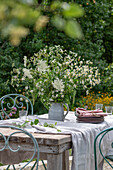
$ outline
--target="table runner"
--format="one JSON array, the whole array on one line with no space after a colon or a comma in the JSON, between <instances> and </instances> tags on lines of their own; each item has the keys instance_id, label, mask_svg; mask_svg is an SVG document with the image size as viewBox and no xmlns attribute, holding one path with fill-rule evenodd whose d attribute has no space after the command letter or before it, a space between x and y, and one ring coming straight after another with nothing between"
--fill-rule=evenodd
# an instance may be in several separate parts
<instances>
[{"instance_id":1,"label":"table runner","mask_svg":"<svg viewBox=\"0 0 113 170\"><path fill-rule=\"evenodd\" d=\"M85 123L77 123L75 114L73 113L75 112L69 112L69 113L66 117L65 121L64 122L58 121L56 127L62 131L60 132L53 128L36 125L32 127L30 126L29 126L24 129L30 132L46 133L71 134L72 136L72 149L73 153L72 154L73 158L72 162L72 166L71 170L94 170L94 149L93 145L95 136L101 131L106 128L113 126L113 116L111 115L105 117L105 121L101 123L97 124ZM28 116L28 120L34 120L38 117L42 125L45 122L54 124L57 121L49 120L47 119L48 115L46 114L44 115L38 116L36 115L32 116ZM103 151L106 153L104 154L108 154L109 150L109 147L108 142L113 139L113 134L109 135L108 136L103 143ZM17 123L23 122L23 120L17 119L9 119L11 120L0 121L0 124L12 124L12 122L19 122ZM99 170L103 169L102 168L103 159L102 158L100 154L99 153L98 160L98 166ZM112 147L110 151L111 152L113 151Z\"/></svg>"}]
</instances>

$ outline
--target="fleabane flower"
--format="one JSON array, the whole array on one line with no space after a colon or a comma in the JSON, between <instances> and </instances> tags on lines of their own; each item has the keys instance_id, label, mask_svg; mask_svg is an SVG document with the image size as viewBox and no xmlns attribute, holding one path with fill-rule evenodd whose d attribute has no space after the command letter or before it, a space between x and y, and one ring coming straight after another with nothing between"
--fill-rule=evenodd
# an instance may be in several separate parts
<instances>
[{"instance_id":1,"label":"fleabane flower","mask_svg":"<svg viewBox=\"0 0 113 170\"><path fill-rule=\"evenodd\" d=\"M33 78L31 74L29 69L23 68L24 76L25 77L29 77L27 78L32 79Z\"/></svg>"},{"instance_id":2,"label":"fleabane flower","mask_svg":"<svg viewBox=\"0 0 113 170\"><path fill-rule=\"evenodd\" d=\"M56 81L55 79L53 83L52 83L54 88L58 90L59 91L63 91L64 89L64 85L62 81L63 80L56 79Z\"/></svg>"},{"instance_id":3,"label":"fleabane flower","mask_svg":"<svg viewBox=\"0 0 113 170\"><path fill-rule=\"evenodd\" d=\"M47 71L48 67L46 63L46 61L41 60L39 61L38 62L37 67L38 71L42 73L43 72Z\"/></svg>"}]
</instances>

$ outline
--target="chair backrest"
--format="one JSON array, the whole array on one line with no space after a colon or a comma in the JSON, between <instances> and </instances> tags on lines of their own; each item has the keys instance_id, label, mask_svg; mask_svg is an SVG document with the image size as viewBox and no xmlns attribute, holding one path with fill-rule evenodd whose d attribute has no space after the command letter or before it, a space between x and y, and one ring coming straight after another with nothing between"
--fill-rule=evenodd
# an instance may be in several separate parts
<instances>
[{"instance_id":1,"label":"chair backrest","mask_svg":"<svg viewBox=\"0 0 113 170\"><path fill-rule=\"evenodd\" d=\"M24 110L28 111L27 112L28 115L29 113L33 115L33 106L31 101L26 96L19 94L7 94L0 98L1 107L0 114L0 119L5 119L10 118L13 114L13 116L17 113L19 109Z\"/></svg>"},{"instance_id":2,"label":"chair backrest","mask_svg":"<svg viewBox=\"0 0 113 170\"><path fill-rule=\"evenodd\" d=\"M6 149L10 152L14 154L17 153L23 149L23 145L21 149L21 143L17 143L18 147L17 145L16 149L12 147L14 146L12 145L10 147L10 143L11 139L14 143L13 144L14 144L16 140L15 140L15 136L14 135L20 134L22 133L21 137L24 134L26 138L26 140L30 141L31 144L33 149L32 155L29 161L24 164L20 169L20 170L23 169L30 164L31 161L35 158L36 158L36 160L32 166L31 170L32 169L36 168L34 169L38 170L39 154L39 149L38 144L36 140L31 133L28 132L20 128L14 126L4 125L0 125L0 152L5 152L4 160L6 156L6 151L5 151ZM8 168L12 165L15 170L16 170L14 161L13 163L13 165L11 161L11 165L10 162L9 164L11 157L10 155L9 158L5 161L9 163L4 163L7 164L7 168L5 169L10 169ZM6 134L6 128L8 128L8 133L9 134ZM1 156L1 160L3 155L3 154L0 154ZM13 130L13 132L11 131L11 134L9 131L11 130ZM17 160L19 157L20 156L17 156ZM24 152L22 153L25 153L25 150L23 150ZM18 142L19 140L19 139L17 140ZM10 130L9 129L10 127Z\"/></svg>"},{"instance_id":3,"label":"chair backrest","mask_svg":"<svg viewBox=\"0 0 113 170\"><path fill-rule=\"evenodd\" d=\"M97 161L98 163L97 158L97 150L99 150L99 152L105 161L109 164L112 169L113 167L109 161L110 157L112 157L113 155L107 156L108 155L104 155L102 147L103 141L106 139L103 137L107 137L106 138L109 142L112 142L108 145L112 147L110 148L113 148L113 142L111 141L109 141L108 136L106 135L110 135L109 132L113 130L113 127L109 128L108 128L104 130L99 133L98 134L95 138L94 143L94 156L95 166L95 170L99 169L97 167ZM98 145L97 143L98 140ZM107 146L107 143L106 144Z\"/></svg>"}]
</instances>

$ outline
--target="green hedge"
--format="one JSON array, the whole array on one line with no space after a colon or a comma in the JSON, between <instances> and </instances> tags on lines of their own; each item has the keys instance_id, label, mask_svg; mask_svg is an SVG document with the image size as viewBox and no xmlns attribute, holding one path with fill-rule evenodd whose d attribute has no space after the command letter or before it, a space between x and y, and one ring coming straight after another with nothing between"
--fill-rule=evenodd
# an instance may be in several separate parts
<instances>
[{"instance_id":1,"label":"green hedge","mask_svg":"<svg viewBox=\"0 0 113 170\"><path fill-rule=\"evenodd\" d=\"M22 39L22 40L21 44L17 47L13 47L9 42L8 44L8 39L0 39L0 95L1 96L4 94L15 92L15 91L11 86L10 82L11 78L12 63L14 63L17 68L20 66L23 61L23 56L28 56L28 57L32 56L35 52L37 52L46 45L59 45L64 46L67 50L71 50L75 52L79 55L86 60L89 59L95 63L93 64L97 66L100 70L102 79L102 83L98 86L94 88L94 91L104 91L113 92L111 91L113 83L109 83L109 88L107 88L109 80L107 79L110 75L112 79L112 76L111 69L108 68L109 63L113 63L113 51L112 47L113 39L113 31L112 27L113 25L112 21L113 17L112 12L112 4L111 0L100 0L96 1L94 0L90 1L80 0L76 0L76 3L80 4L84 9L85 13L84 17L77 19L81 26L84 34L84 38L80 40L70 38L65 35L64 32L58 31L54 26L53 27L51 22L39 33L33 32L33 30L31 30L31 32L26 38ZM47 12L50 18L51 18L52 14L48 12ZM78 92L78 97L80 96L80 92ZM106 70L107 67L108 69ZM36 108L38 107L37 105Z\"/></svg>"}]
</instances>

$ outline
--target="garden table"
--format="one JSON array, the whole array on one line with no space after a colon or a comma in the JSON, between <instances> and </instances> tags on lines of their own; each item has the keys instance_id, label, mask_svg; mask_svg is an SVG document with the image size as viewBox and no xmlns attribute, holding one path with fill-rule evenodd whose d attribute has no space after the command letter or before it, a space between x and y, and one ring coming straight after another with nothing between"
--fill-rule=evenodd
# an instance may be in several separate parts
<instances>
[{"instance_id":1,"label":"garden table","mask_svg":"<svg viewBox=\"0 0 113 170\"><path fill-rule=\"evenodd\" d=\"M43 127L38 126L40 125L36 125L25 129L34 134L32 135L36 138L39 144L40 150L40 156L42 159L46 159L48 160L47 164L48 168L48 170L69 170L69 154L68 150L72 147L72 151L73 156L72 163L72 170L94 170L94 160L93 145L95 136L102 130L111 126L113 126L113 116L111 115L105 117L105 121L101 123L97 124L87 123L78 123L74 114L74 112L69 112L69 113L66 117L65 122L57 121L57 123L56 127L61 130L61 132L57 132L57 130L53 128ZM18 136L14 138L14 142L13 140L12 143L13 147L16 139L16 145L20 139L21 143L26 146L26 150L30 149L32 145L29 141L28 139L23 136ZM42 124L43 123L46 122L51 123L55 123L55 121L48 120L47 118L47 114L39 116L38 117ZM107 138L103 144L103 146L105 154L107 154L109 150L108 149L107 145L109 140L113 139L113 134ZM101 170L103 164L103 160L101 156L99 154L98 156L98 166L99 170ZM11 123L11 119L6 121L0 121L0 124L10 121L9 123ZM35 115L30 117L34 119L37 118L37 115ZM111 152L113 152L113 150L111 147Z\"/></svg>"},{"instance_id":2,"label":"garden table","mask_svg":"<svg viewBox=\"0 0 113 170\"><path fill-rule=\"evenodd\" d=\"M36 139L38 141L40 153L40 159L48 160L47 161L47 169L50 170L69 170L69 153L68 151L71 147L71 135L64 135L58 134L60 135L52 134L48 134L32 133L32 134ZM21 158L22 159L28 159L32 155L32 151L34 148L32 147L33 143L28 136L27 136L23 134L17 134L13 135L11 140L10 145L14 149L16 149L19 144L21 143L21 147L24 148L24 154L27 153L27 154L25 158L22 151L19 153L13 153L11 159L13 159L13 157L16 157L17 159ZM6 137L10 135L10 134L15 131L11 129L6 130L8 129L2 128L1 131ZM7 156L6 152L0 152L0 158L2 159L4 153L5 160L6 164L9 159ZM0 142L0 149L3 145L4 147L4 143ZM19 160L17 160L17 164L19 161ZM19 156L17 155L19 154ZM9 156L11 157L11 155ZM10 163L9 161L8 163Z\"/></svg>"}]
</instances>

